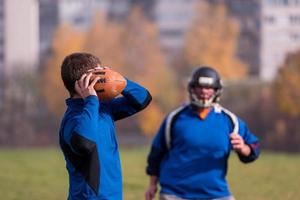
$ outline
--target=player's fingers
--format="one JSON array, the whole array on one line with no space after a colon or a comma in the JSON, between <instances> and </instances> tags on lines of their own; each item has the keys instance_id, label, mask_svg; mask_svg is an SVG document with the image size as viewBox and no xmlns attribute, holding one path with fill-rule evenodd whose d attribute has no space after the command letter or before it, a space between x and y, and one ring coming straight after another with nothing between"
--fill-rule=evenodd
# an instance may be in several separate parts
<instances>
[{"instance_id":1,"label":"player's fingers","mask_svg":"<svg viewBox=\"0 0 300 200\"><path fill-rule=\"evenodd\" d=\"M230 138L231 142L232 143L236 143L234 144L238 143L242 143L243 141L242 137L240 136L234 136Z\"/></svg>"},{"instance_id":2,"label":"player's fingers","mask_svg":"<svg viewBox=\"0 0 300 200\"><path fill-rule=\"evenodd\" d=\"M85 73L80 77L79 82L82 82L85 78L87 74Z\"/></svg>"},{"instance_id":3,"label":"player's fingers","mask_svg":"<svg viewBox=\"0 0 300 200\"><path fill-rule=\"evenodd\" d=\"M233 144L237 144L242 143L242 140L238 138L234 139L232 139L231 142Z\"/></svg>"},{"instance_id":4,"label":"player's fingers","mask_svg":"<svg viewBox=\"0 0 300 200\"><path fill-rule=\"evenodd\" d=\"M151 193L150 196L151 200L152 199L155 197L155 193Z\"/></svg>"},{"instance_id":5,"label":"player's fingers","mask_svg":"<svg viewBox=\"0 0 300 200\"><path fill-rule=\"evenodd\" d=\"M242 148L244 145L244 141L239 139L240 140L234 140L231 142L233 149L237 150L242 149Z\"/></svg>"},{"instance_id":6,"label":"player's fingers","mask_svg":"<svg viewBox=\"0 0 300 200\"><path fill-rule=\"evenodd\" d=\"M84 87L84 80L87 74L83 74L79 80L78 79L78 84L80 88Z\"/></svg>"},{"instance_id":7,"label":"player's fingers","mask_svg":"<svg viewBox=\"0 0 300 200\"><path fill-rule=\"evenodd\" d=\"M90 71L86 76L84 80L84 87L87 88L89 87L90 83L90 79L92 75L92 74Z\"/></svg>"},{"instance_id":8,"label":"player's fingers","mask_svg":"<svg viewBox=\"0 0 300 200\"><path fill-rule=\"evenodd\" d=\"M96 70L97 69L99 69L99 66L95 66L97 67L87 70L87 72L92 72Z\"/></svg>"},{"instance_id":9,"label":"player's fingers","mask_svg":"<svg viewBox=\"0 0 300 200\"><path fill-rule=\"evenodd\" d=\"M231 143L231 144L233 148L234 149L239 148L237 147L241 144L239 143Z\"/></svg>"},{"instance_id":10,"label":"player's fingers","mask_svg":"<svg viewBox=\"0 0 300 200\"><path fill-rule=\"evenodd\" d=\"M242 149L242 145L238 144L240 145L233 145L233 149L235 150L239 150L238 151Z\"/></svg>"},{"instance_id":11,"label":"player's fingers","mask_svg":"<svg viewBox=\"0 0 300 200\"><path fill-rule=\"evenodd\" d=\"M149 198L150 200L149 195L147 191L145 194L145 200L149 200Z\"/></svg>"},{"instance_id":12,"label":"player's fingers","mask_svg":"<svg viewBox=\"0 0 300 200\"><path fill-rule=\"evenodd\" d=\"M235 138L239 137L239 134L235 133L232 133L228 136L231 138Z\"/></svg>"},{"instance_id":13,"label":"player's fingers","mask_svg":"<svg viewBox=\"0 0 300 200\"><path fill-rule=\"evenodd\" d=\"M99 69L103 69L103 67L99 65L98 65L93 69L95 70Z\"/></svg>"},{"instance_id":14,"label":"player's fingers","mask_svg":"<svg viewBox=\"0 0 300 200\"><path fill-rule=\"evenodd\" d=\"M149 192L147 192L145 196L145 199L148 200L152 200L153 199L153 195Z\"/></svg>"},{"instance_id":15,"label":"player's fingers","mask_svg":"<svg viewBox=\"0 0 300 200\"><path fill-rule=\"evenodd\" d=\"M98 75L97 78L96 76L90 84L89 87L94 87L94 86L100 78Z\"/></svg>"}]
</instances>

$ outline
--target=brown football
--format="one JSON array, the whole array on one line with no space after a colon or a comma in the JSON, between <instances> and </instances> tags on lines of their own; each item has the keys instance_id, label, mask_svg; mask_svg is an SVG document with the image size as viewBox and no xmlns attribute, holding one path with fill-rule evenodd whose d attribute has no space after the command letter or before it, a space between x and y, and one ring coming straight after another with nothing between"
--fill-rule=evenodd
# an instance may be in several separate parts
<instances>
[{"instance_id":1,"label":"brown football","mask_svg":"<svg viewBox=\"0 0 300 200\"><path fill-rule=\"evenodd\" d=\"M91 77L91 82L95 77L99 76L100 78L94 86L95 89L97 93L98 98L101 100L109 100L114 98L120 94L126 86L127 82L125 78L119 73L109 68L105 68L103 69L98 69L94 71Z\"/></svg>"}]
</instances>

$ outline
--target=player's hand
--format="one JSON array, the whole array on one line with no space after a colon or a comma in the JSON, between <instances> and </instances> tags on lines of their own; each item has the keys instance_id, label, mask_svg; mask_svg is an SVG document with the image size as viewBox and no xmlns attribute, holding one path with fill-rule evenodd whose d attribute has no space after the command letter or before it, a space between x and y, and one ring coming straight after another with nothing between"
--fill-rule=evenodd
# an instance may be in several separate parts
<instances>
[{"instance_id":1,"label":"player's hand","mask_svg":"<svg viewBox=\"0 0 300 200\"><path fill-rule=\"evenodd\" d=\"M155 195L157 191L157 187L156 183L154 186L154 184L150 184L150 185L148 189L145 194L145 200L150 200L154 199Z\"/></svg>"},{"instance_id":2,"label":"player's hand","mask_svg":"<svg viewBox=\"0 0 300 200\"><path fill-rule=\"evenodd\" d=\"M92 73L90 72L83 74L79 80L75 82L75 89L77 93L82 97L80 98L85 98L91 95L93 95L97 96L97 94L94 88L94 86L96 83L100 78L101 77L96 77L90 84L90 79L92 75Z\"/></svg>"},{"instance_id":3,"label":"player's hand","mask_svg":"<svg viewBox=\"0 0 300 200\"><path fill-rule=\"evenodd\" d=\"M245 156L249 156L251 152L251 151L250 147L246 144L245 144L244 140L239 134L235 133L231 133L230 135L230 139L233 150L234 150L239 153Z\"/></svg>"},{"instance_id":4,"label":"player's hand","mask_svg":"<svg viewBox=\"0 0 300 200\"><path fill-rule=\"evenodd\" d=\"M97 70L101 69L99 70L104 69L110 69L112 68L107 66L103 66L97 65L99 66L94 67L96 68L90 69L86 72L89 72L87 73L92 72L96 70Z\"/></svg>"}]
</instances>

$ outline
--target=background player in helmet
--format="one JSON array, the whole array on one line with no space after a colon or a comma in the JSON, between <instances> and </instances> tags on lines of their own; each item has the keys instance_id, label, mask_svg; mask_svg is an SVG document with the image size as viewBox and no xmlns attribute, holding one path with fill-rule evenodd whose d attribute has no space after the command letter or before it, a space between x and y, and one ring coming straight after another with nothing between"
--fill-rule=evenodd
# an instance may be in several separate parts
<instances>
[{"instance_id":1,"label":"background player in helmet","mask_svg":"<svg viewBox=\"0 0 300 200\"><path fill-rule=\"evenodd\" d=\"M235 150L242 162L247 163L255 160L259 154L259 147L258 139L250 131L244 122L229 111L219 105L218 102L221 92L222 87L219 75L213 68L204 66L198 68L193 72L188 85L188 90L191 102L178 108L167 115L153 141L151 150L148 156L148 163L146 171L150 178L150 185L145 194L146 200L153 199L157 190L157 185L159 182L161 187L160 196L160 200L184 200L195 199L199 200L203 199L208 200L233 200L234 198L230 192L226 179L227 169L227 162L231 149Z\"/></svg>"}]
</instances>

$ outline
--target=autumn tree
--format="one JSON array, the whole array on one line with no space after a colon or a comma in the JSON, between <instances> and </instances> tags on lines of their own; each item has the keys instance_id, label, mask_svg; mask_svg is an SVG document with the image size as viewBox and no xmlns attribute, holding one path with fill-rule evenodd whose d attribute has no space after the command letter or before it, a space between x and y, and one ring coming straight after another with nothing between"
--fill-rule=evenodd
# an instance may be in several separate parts
<instances>
[{"instance_id":1,"label":"autumn tree","mask_svg":"<svg viewBox=\"0 0 300 200\"><path fill-rule=\"evenodd\" d=\"M292 117L300 117L300 94L299 90L300 80L300 50L296 51L298 52L288 54L284 62L279 71L274 84L274 94L276 102L279 108L282 112L287 114Z\"/></svg>"},{"instance_id":2,"label":"autumn tree","mask_svg":"<svg viewBox=\"0 0 300 200\"><path fill-rule=\"evenodd\" d=\"M121 40L122 29L121 25L108 20L107 15L99 12L94 15L91 27L88 31L86 35L86 39L85 43L83 47L84 50L93 54L100 58L103 66L108 66L121 73L125 72L122 67L124 65L123 50Z\"/></svg>"},{"instance_id":3,"label":"autumn tree","mask_svg":"<svg viewBox=\"0 0 300 200\"><path fill-rule=\"evenodd\" d=\"M229 79L237 79L246 75L247 71L246 65L236 57L237 44L239 33L239 26L236 20L228 15L225 5L221 3L215 5L204 2L206 1L201 1L195 11L196 15L191 25L186 37L186 43L183 54L186 65L191 68L201 65L208 65L216 68L220 73L222 77Z\"/></svg>"},{"instance_id":4,"label":"autumn tree","mask_svg":"<svg viewBox=\"0 0 300 200\"><path fill-rule=\"evenodd\" d=\"M167 67L164 56L160 49L157 36L157 30L153 23L148 20L141 12L140 7L134 7L131 13L122 25L109 20L103 15L99 13L95 15L94 21L90 30L88 31L84 48L87 51L99 56L104 65L110 66L114 69L143 85L151 92L154 100L145 111L140 114L129 123L120 124L124 126L127 124L136 124L141 129L143 133L149 134L153 134L158 127L157 126L161 122L163 115L176 103L176 85L173 71ZM168 94L164 93L168 90Z\"/></svg>"},{"instance_id":5,"label":"autumn tree","mask_svg":"<svg viewBox=\"0 0 300 200\"><path fill-rule=\"evenodd\" d=\"M177 91L174 72L167 66L164 54L162 53L158 39L158 32L156 26L143 15L139 7L134 7L124 26L123 42L122 42L124 49L124 66L128 75L138 82L143 84L150 92L153 98L153 100L149 107L139 115L140 126L143 132L147 134L154 134L158 127L161 122L163 117L166 112L170 111L170 108L174 106L178 100L177 95Z\"/></svg>"},{"instance_id":6,"label":"autumn tree","mask_svg":"<svg viewBox=\"0 0 300 200\"><path fill-rule=\"evenodd\" d=\"M115 70L146 87L150 92L154 99L148 108L131 121L132 123L125 123L132 126L137 125L143 133L152 134L156 131L164 115L178 102L177 91L174 72L167 66L164 55L161 51L159 44L155 25L142 15L140 8L135 7L123 24L110 21L106 16L99 13L95 15L92 25L86 33L77 32L68 26L63 26L58 29L54 38L52 49L52 54L49 59L43 75L43 80L48 83L44 85L44 93L50 109L60 117L64 109L64 99L68 96L63 86L60 75L60 66L64 57L70 53L76 51L84 51L89 52L99 57L103 66L110 66Z\"/></svg>"},{"instance_id":7,"label":"autumn tree","mask_svg":"<svg viewBox=\"0 0 300 200\"><path fill-rule=\"evenodd\" d=\"M46 65L42 73L42 77L40 83L44 97L49 108L57 117L61 116L65 109L65 98L69 96L65 88L61 79L60 71L60 67L63 60L65 56L71 53L81 51L85 40L84 34L74 30L70 25L64 24L58 28L54 36L51 50L51 54L46 62Z\"/></svg>"}]
</instances>

